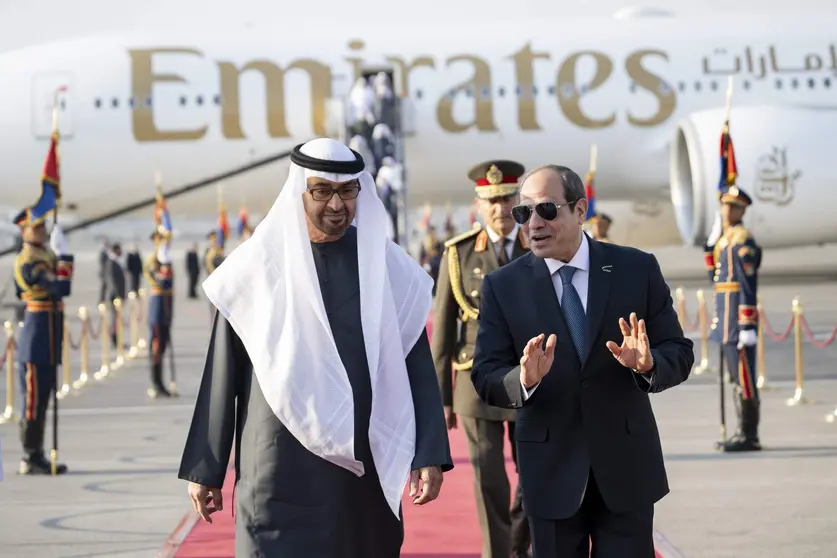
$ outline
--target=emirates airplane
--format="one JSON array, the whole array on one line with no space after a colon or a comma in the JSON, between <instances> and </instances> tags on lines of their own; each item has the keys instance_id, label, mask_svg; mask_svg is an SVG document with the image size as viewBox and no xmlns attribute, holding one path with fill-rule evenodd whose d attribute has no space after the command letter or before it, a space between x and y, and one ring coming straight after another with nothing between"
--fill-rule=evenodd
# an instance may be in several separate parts
<instances>
[{"instance_id":1,"label":"emirates airplane","mask_svg":"<svg viewBox=\"0 0 837 558\"><path fill-rule=\"evenodd\" d=\"M444 24L364 28L283 26L283 33L230 33L210 30L91 36L0 53L0 189L0 206L19 207L32 201L51 132L53 100L58 98L64 211L78 218L95 216L154 195L154 174L161 173L166 188L190 183L288 149L312 137L335 133L348 91L358 76L387 72L402 103L405 160L411 204L469 204L474 194L465 174L472 165L491 158L517 159L529 168L547 162L563 163L583 175L588 171L591 144L598 146L596 188L599 200L667 200L684 243L700 244L708 233L716 210L719 172L719 140L725 116L726 92L730 75L733 82L730 128L738 163L739 183L755 200L746 218L764 247L793 246L837 241L837 229L831 219L837 200L835 155L837 146L837 45L829 18L777 20L750 18L656 18L533 20L526 24ZM277 169L240 176L225 192L246 197L248 206L268 208L284 178ZM213 215L216 196L191 195L171 204L173 214ZM653 230L661 225L650 217L643 224Z\"/></svg>"}]
</instances>

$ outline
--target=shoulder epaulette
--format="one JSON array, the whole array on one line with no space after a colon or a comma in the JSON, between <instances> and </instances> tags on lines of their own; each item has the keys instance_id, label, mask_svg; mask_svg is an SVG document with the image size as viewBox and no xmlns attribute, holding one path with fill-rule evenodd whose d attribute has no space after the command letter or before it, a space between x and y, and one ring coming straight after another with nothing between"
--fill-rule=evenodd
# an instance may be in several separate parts
<instances>
[{"instance_id":1,"label":"shoulder epaulette","mask_svg":"<svg viewBox=\"0 0 837 558\"><path fill-rule=\"evenodd\" d=\"M465 240L475 236L481 232L483 228L475 228L468 231L452 238L444 243L445 247L449 247L457 244Z\"/></svg>"},{"instance_id":2,"label":"shoulder epaulette","mask_svg":"<svg viewBox=\"0 0 837 558\"><path fill-rule=\"evenodd\" d=\"M729 241L731 245L741 244L745 242L749 239L750 235L749 231L742 225L736 225L731 231L729 237Z\"/></svg>"}]
</instances>

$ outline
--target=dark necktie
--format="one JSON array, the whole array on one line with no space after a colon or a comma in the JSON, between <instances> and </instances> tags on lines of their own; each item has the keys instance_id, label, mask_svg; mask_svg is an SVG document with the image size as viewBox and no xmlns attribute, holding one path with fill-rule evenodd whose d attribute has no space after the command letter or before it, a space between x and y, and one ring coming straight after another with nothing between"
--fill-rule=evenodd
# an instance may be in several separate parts
<instances>
[{"instance_id":1,"label":"dark necktie","mask_svg":"<svg viewBox=\"0 0 837 558\"><path fill-rule=\"evenodd\" d=\"M561 300L561 309L567 325L575 348L579 357L579 360L583 362L586 345L586 316L582 302L576 289L572 283L573 276L577 268L568 265L564 265L557 271L562 281L563 290Z\"/></svg>"},{"instance_id":2,"label":"dark necktie","mask_svg":"<svg viewBox=\"0 0 837 558\"><path fill-rule=\"evenodd\" d=\"M499 242L498 260L499 266L503 266L509 262L507 253L506 246L509 241L508 237L502 237Z\"/></svg>"}]
</instances>

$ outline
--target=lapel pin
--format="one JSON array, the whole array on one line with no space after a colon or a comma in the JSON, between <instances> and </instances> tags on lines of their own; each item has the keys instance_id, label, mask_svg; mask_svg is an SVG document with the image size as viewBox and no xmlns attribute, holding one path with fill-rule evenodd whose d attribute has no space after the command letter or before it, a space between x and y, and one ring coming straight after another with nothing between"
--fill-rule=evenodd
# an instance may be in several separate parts
<instances>
[{"instance_id":1,"label":"lapel pin","mask_svg":"<svg viewBox=\"0 0 837 558\"><path fill-rule=\"evenodd\" d=\"M605 272L611 272L612 265L607 265L600 268Z\"/></svg>"}]
</instances>

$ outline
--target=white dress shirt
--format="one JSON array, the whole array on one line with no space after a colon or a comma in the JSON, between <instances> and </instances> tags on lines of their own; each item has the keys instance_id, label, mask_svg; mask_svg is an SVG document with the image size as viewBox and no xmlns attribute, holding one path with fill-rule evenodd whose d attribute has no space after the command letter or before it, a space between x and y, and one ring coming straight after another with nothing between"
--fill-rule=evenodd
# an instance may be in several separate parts
<instances>
[{"instance_id":1,"label":"white dress shirt","mask_svg":"<svg viewBox=\"0 0 837 558\"><path fill-rule=\"evenodd\" d=\"M582 232L582 241L576 253L570 261L566 263L546 257L545 262L550 272L557 299L560 306L563 293L563 285L558 270L566 264L576 268L571 282L578 294L586 314L587 311L588 288L589 282L590 252L588 236ZM540 383L527 390L521 378L521 385L525 402L536 390ZM648 382L652 382L652 378L646 375L642 375Z\"/></svg>"},{"instance_id":2,"label":"white dress shirt","mask_svg":"<svg viewBox=\"0 0 837 558\"><path fill-rule=\"evenodd\" d=\"M512 260L512 255L516 239L517 239L519 229L519 225L515 224L513 230L504 237L510 241L506 243L505 249L508 263ZM493 246L494 246L495 253L499 258L499 251L500 247L499 243L502 237L490 227L486 226L486 231Z\"/></svg>"}]
</instances>

